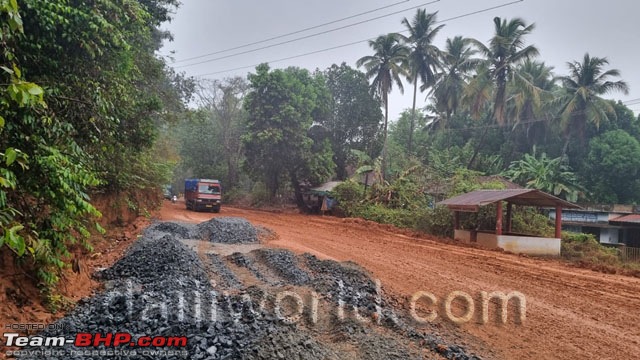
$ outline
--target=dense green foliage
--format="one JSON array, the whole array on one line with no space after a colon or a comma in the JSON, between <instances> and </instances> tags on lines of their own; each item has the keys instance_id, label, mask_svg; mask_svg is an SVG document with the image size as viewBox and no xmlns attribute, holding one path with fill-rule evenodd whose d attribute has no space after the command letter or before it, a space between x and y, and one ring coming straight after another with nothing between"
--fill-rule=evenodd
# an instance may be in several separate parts
<instances>
[{"instance_id":1,"label":"dense green foliage","mask_svg":"<svg viewBox=\"0 0 640 360\"><path fill-rule=\"evenodd\" d=\"M513 181L524 184L528 188L538 189L546 192L566 199L570 201L577 201L581 188L578 184L575 174L570 169L564 162L562 156L551 160L544 152L537 158L534 147L533 154L524 154L522 159L512 162L505 174L509 178Z\"/></svg>"},{"instance_id":2,"label":"dense green foliage","mask_svg":"<svg viewBox=\"0 0 640 360\"><path fill-rule=\"evenodd\" d=\"M58 281L59 272L69 260L71 247L80 242L90 249L88 238L92 230L102 231L95 221L101 215L91 203L90 194L100 192L109 194L124 193L138 189L154 189L169 178L171 170L168 163L154 155L153 149L160 125L179 116L183 108L183 99L189 90L189 82L171 72L154 54L167 35L156 28L168 18L169 9L178 3L172 0L124 1L100 0L89 3L80 1L19 1L0 1L1 31L0 112L3 128L0 137L0 148L4 149L0 198L0 220L5 244L19 256L32 260L42 286L47 290Z\"/></svg>"},{"instance_id":3,"label":"dense green foliage","mask_svg":"<svg viewBox=\"0 0 640 360\"><path fill-rule=\"evenodd\" d=\"M202 81L198 86L196 98L200 109L192 112L179 124L174 129L178 144L178 151L182 160L176 171L174 183L175 189L183 190L185 177L210 178L221 180L226 192L238 187L240 180L245 180L246 176L241 172L241 165L243 158L243 149L241 137L246 132L246 112L243 106L243 100L248 88L248 83L244 79L238 77L219 81Z\"/></svg>"},{"instance_id":4,"label":"dense green foliage","mask_svg":"<svg viewBox=\"0 0 640 360\"><path fill-rule=\"evenodd\" d=\"M377 97L369 91L369 84L364 74L342 63L340 66L334 65L327 69L324 74L331 97L329 105L331 111L326 118L321 120L320 124L325 127L328 132L334 154L333 159L336 165L336 179L345 180L347 176L346 168L351 157L351 150L358 150L363 152L371 158L375 158L381 149L380 138L380 126L382 115Z\"/></svg>"},{"instance_id":5,"label":"dense green foliage","mask_svg":"<svg viewBox=\"0 0 640 360\"><path fill-rule=\"evenodd\" d=\"M590 265L620 265L620 260L618 255L618 249L605 247L598 242L592 234L582 234L567 232L562 232L561 253L563 258L570 260L587 262Z\"/></svg>"},{"instance_id":6,"label":"dense green foliage","mask_svg":"<svg viewBox=\"0 0 640 360\"><path fill-rule=\"evenodd\" d=\"M301 184L305 182L316 184L330 177L335 172L335 165L332 160L331 143L326 133L320 129L311 128L314 123L321 123L327 116L330 96L322 75L318 74L312 76L307 70L292 68L271 71L267 65L263 64L256 69L256 73L249 75L249 92L245 101L245 109L247 113L247 124L243 142L245 147L246 169L253 178L262 180L273 198L283 182L289 181L295 192L296 203L303 207Z\"/></svg>"},{"instance_id":7,"label":"dense green foliage","mask_svg":"<svg viewBox=\"0 0 640 360\"><path fill-rule=\"evenodd\" d=\"M640 141L623 130L612 130L596 137L590 141L588 154L585 167L587 180L594 192L593 198L604 203L640 203Z\"/></svg>"}]
</instances>

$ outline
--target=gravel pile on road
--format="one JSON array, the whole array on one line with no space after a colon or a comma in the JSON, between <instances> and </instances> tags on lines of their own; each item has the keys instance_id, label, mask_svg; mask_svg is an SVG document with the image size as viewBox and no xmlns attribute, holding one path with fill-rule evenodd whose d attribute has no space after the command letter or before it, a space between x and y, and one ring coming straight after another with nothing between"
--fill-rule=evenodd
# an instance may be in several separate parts
<instances>
[{"instance_id":1,"label":"gravel pile on road","mask_svg":"<svg viewBox=\"0 0 640 360\"><path fill-rule=\"evenodd\" d=\"M107 281L104 292L79 302L74 310L54 327L40 335L74 338L77 333L131 333L134 341L143 336L187 336L186 348L152 348L156 350L185 351L162 359L351 359L421 359L424 351L431 350L430 357L438 354L447 359L478 359L466 355L464 349L444 343L437 336L418 332L401 319L389 322L394 315L392 307L376 299L375 282L357 265L317 259L311 255L296 256L288 250L268 249L253 250L250 255L235 253L227 257L208 253L201 259L178 239L204 231L211 231L222 223L237 226L243 222L227 219L220 222L210 221L193 228L172 223L154 224L130 249L125 256L108 269L101 272L99 276ZM325 299L334 304L341 298L348 310L354 305L365 309L361 313L365 318L375 310L375 305L382 305L382 326L369 321L367 325L350 318L329 323L328 328L313 328L307 319L289 325L277 318L269 303L263 308L259 299L273 300L273 290L291 289L290 285L305 286L326 295ZM266 281L256 275L264 284L245 287L227 262L246 268L257 274L261 269L279 277L276 283ZM142 356L143 348L123 346L130 353L113 356L78 354L49 359L150 359L158 356ZM83 350L68 343L63 349ZM108 350L102 345L91 350ZM214 286L211 279L220 280ZM308 304L305 299L305 318Z\"/></svg>"},{"instance_id":2,"label":"gravel pile on road","mask_svg":"<svg viewBox=\"0 0 640 360\"><path fill-rule=\"evenodd\" d=\"M375 310L376 305L384 306L381 296L376 289L376 284L366 272L356 264L350 263L341 263L331 260L321 260L310 254L303 254L305 266L313 272L315 279L311 285L315 290L321 293L330 294L331 298L334 302L340 299L349 305L355 306L366 309L371 312Z\"/></svg>"},{"instance_id":3,"label":"gravel pile on road","mask_svg":"<svg viewBox=\"0 0 640 360\"><path fill-rule=\"evenodd\" d=\"M172 222L156 222L147 228L144 232L144 237L151 238L160 237L167 234L176 236L183 239L187 239L196 237L194 233L195 226L190 224L180 224Z\"/></svg>"},{"instance_id":4,"label":"gravel pile on road","mask_svg":"<svg viewBox=\"0 0 640 360\"><path fill-rule=\"evenodd\" d=\"M219 280L218 282L221 287L226 289L231 288L238 288L242 287L242 284L235 275L226 265L222 259L216 254L206 254L206 259L208 263L204 265L209 268L211 273Z\"/></svg>"},{"instance_id":5,"label":"gravel pile on road","mask_svg":"<svg viewBox=\"0 0 640 360\"><path fill-rule=\"evenodd\" d=\"M274 283L264 275L258 268L253 260L249 257L244 254L237 252L227 256L227 260L240 267L246 268L258 279L266 283Z\"/></svg>"},{"instance_id":6,"label":"gravel pile on road","mask_svg":"<svg viewBox=\"0 0 640 360\"><path fill-rule=\"evenodd\" d=\"M340 359L335 353L306 333L298 331L295 325L287 325L261 309L245 306L244 299L239 295L221 294L211 286L202 264L195 253L170 236L158 238L144 238L139 240L124 257L110 268L102 272L102 277L111 281L104 292L78 303L75 309L66 317L58 321L59 326L40 335L74 337L78 332L101 333L131 333L134 341L143 336L187 336L187 348L166 348L165 350L186 350L185 354L165 357L169 359L265 359L269 358ZM107 358L120 359L153 358L142 355L143 348L125 346L128 354ZM67 354L62 358L103 359L105 355ZM90 349L99 351L108 349L101 345ZM64 349L82 350L71 345L65 345ZM138 355L132 356L130 352L136 350Z\"/></svg>"},{"instance_id":7,"label":"gravel pile on road","mask_svg":"<svg viewBox=\"0 0 640 360\"><path fill-rule=\"evenodd\" d=\"M258 243L258 236L256 228L248 221L246 219L234 217L217 217L197 225L197 231L201 238L208 240L214 243L233 244Z\"/></svg>"},{"instance_id":8,"label":"gravel pile on road","mask_svg":"<svg viewBox=\"0 0 640 360\"><path fill-rule=\"evenodd\" d=\"M255 251L256 256L261 259L265 264L281 277L295 285L307 285L312 279L310 275L299 267L297 257L291 251L279 249L260 249Z\"/></svg>"},{"instance_id":9,"label":"gravel pile on road","mask_svg":"<svg viewBox=\"0 0 640 360\"><path fill-rule=\"evenodd\" d=\"M117 261L113 266L98 273L97 277L106 280L113 280L133 278L135 282L150 283L168 278L175 279L186 277L206 282L208 278L205 270L195 253L191 251L183 244L170 235L165 235L159 238L142 238L132 245L124 257Z\"/></svg>"}]
</instances>

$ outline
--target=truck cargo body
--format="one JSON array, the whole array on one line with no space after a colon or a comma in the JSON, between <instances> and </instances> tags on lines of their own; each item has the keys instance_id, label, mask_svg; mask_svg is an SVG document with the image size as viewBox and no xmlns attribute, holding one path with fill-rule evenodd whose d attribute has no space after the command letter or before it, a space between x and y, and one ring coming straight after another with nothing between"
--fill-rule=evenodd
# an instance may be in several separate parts
<instances>
[{"instance_id":1,"label":"truck cargo body","mask_svg":"<svg viewBox=\"0 0 640 360\"><path fill-rule=\"evenodd\" d=\"M197 211L206 210L215 212L219 212L221 207L222 197L221 185L219 180L205 179L185 179L185 201L187 209Z\"/></svg>"}]
</instances>

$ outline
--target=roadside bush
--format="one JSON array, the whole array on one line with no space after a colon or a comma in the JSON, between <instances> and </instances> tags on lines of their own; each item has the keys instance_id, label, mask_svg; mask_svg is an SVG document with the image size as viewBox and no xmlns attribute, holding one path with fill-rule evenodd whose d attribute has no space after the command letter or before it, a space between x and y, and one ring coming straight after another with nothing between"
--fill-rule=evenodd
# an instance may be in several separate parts
<instances>
[{"instance_id":1,"label":"roadside bush","mask_svg":"<svg viewBox=\"0 0 640 360\"><path fill-rule=\"evenodd\" d=\"M416 229L420 231L442 237L453 237L454 232L453 225L453 214L445 207L439 206L434 209L427 208L420 212L418 216L417 226Z\"/></svg>"},{"instance_id":2,"label":"roadside bush","mask_svg":"<svg viewBox=\"0 0 640 360\"><path fill-rule=\"evenodd\" d=\"M261 206L269 203L270 199L269 193L265 185L261 182L256 182L250 192L251 206Z\"/></svg>"},{"instance_id":3,"label":"roadside bush","mask_svg":"<svg viewBox=\"0 0 640 360\"><path fill-rule=\"evenodd\" d=\"M417 225L418 219L413 211L406 209L392 209L380 204L371 204L356 208L356 212L354 215L358 217L384 224L390 224L400 228L411 228L415 229Z\"/></svg>"},{"instance_id":4,"label":"roadside bush","mask_svg":"<svg viewBox=\"0 0 640 360\"><path fill-rule=\"evenodd\" d=\"M347 217L354 217L359 215L355 214L360 212L361 205L364 199L364 186L354 181L345 181L334 188L333 192L336 200L338 201L337 205L337 209Z\"/></svg>"},{"instance_id":5,"label":"roadside bush","mask_svg":"<svg viewBox=\"0 0 640 360\"><path fill-rule=\"evenodd\" d=\"M555 229L553 224L549 217L536 211L536 209L529 207L514 207L512 219L512 230L517 233L547 237L552 237L555 233Z\"/></svg>"},{"instance_id":6,"label":"roadside bush","mask_svg":"<svg viewBox=\"0 0 640 360\"><path fill-rule=\"evenodd\" d=\"M561 253L562 257L569 260L583 262L595 265L620 265L619 253L619 249L605 247L598 242L593 235L587 234L567 232L562 232Z\"/></svg>"}]
</instances>

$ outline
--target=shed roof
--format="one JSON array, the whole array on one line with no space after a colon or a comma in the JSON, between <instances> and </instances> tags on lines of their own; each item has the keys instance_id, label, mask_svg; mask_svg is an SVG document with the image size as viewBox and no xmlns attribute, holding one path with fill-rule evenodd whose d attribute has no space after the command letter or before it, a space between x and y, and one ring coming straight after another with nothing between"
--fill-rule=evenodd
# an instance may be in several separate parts
<instances>
[{"instance_id":1,"label":"shed roof","mask_svg":"<svg viewBox=\"0 0 640 360\"><path fill-rule=\"evenodd\" d=\"M446 205L450 210L473 212L477 212L481 206L485 206L491 204L501 201L507 201L516 205L546 207L554 207L559 206L563 208L575 209L579 209L579 206L551 195L535 189L508 189L504 190L478 190L447 199L438 203L438 205Z\"/></svg>"},{"instance_id":2,"label":"shed roof","mask_svg":"<svg viewBox=\"0 0 640 360\"><path fill-rule=\"evenodd\" d=\"M343 182L340 181L330 181L316 187L309 189L309 192L313 194L322 195L326 195L330 192L337 186Z\"/></svg>"},{"instance_id":3,"label":"shed roof","mask_svg":"<svg viewBox=\"0 0 640 360\"><path fill-rule=\"evenodd\" d=\"M629 215L621 216L610 220L610 222L629 223L636 224L640 225L640 214L631 214Z\"/></svg>"}]
</instances>

